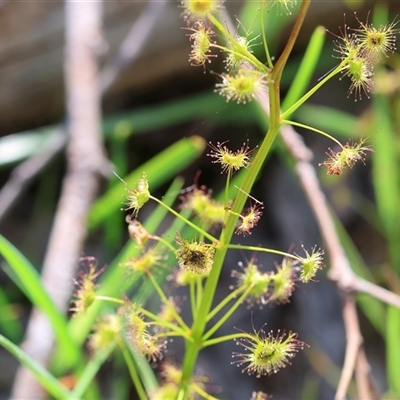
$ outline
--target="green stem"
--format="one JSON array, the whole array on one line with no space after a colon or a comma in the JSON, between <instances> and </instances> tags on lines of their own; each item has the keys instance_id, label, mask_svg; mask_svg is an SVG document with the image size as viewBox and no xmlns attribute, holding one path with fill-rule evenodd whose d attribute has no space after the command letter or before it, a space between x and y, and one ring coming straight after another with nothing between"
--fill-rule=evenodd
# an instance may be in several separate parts
<instances>
[{"instance_id":1,"label":"green stem","mask_svg":"<svg viewBox=\"0 0 400 400\"><path fill-rule=\"evenodd\" d=\"M284 112L283 112L281 116L282 120L286 119L292 114L320 88L328 81L333 77L343 70L343 66L348 62L345 59L343 62L339 64L336 68L311 89L303 96L296 102Z\"/></svg>"},{"instance_id":2,"label":"green stem","mask_svg":"<svg viewBox=\"0 0 400 400\"><path fill-rule=\"evenodd\" d=\"M151 237L152 239L157 241L161 243L165 246L169 248L174 254L176 250L173 246L173 245L163 238L155 235L151 235Z\"/></svg>"},{"instance_id":3,"label":"green stem","mask_svg":"<svg viewBox=\"0 0 400 400\"><path fill-rule=\"evenodd\" d=\"M292 32L288 43L273 70L269 87L270 113L270 123L268 131L253 161L243 182L241 189L238 193L232 206L232 212L241 213L247 199L246 193L250 193L252 187L277 136L280 126L280 81L284 65L285 65L305 17L306 12L310 4L310 0L304 0L301 6ZM193 343L186 343L186 350L183 362L180 394L176 397L182 398L186 395L195 366L199 351L203 347L202 336L204 332L207 321L207 317L213 301L222 267L227 251L226 245L230 243L231 238L234 232L238 216L233 214L229 214L224 228L221 233L220 238L221 247L217 247L215 255L213 267L209 276L206 282L202 299L198 312L193 324L192 331Z\"/></svg>"},{"instance_id":4,"label":"green stem","mask_svg":"<svg viewBox=\"0 0 400 400\"><path fill-rule=\"evenodd\" d=\"M282 120L282 125L287 124L285 125L290 125L300 127L308 130L313 131L332 140L342 148L343 148L342 144L335 138L327 133L323 131L304 124L295 122L293 121L286 120Z\"/></svg>"},{"instance_id":5,"label":"green stem","mask_svg":"<svg viewBox=\"0 0 400 400\"><path fill-rule=\"evenodd\" d=\"M184 337L188 339L192 339L187 334L188 330L185 331L185 330L181 328L170 322L166 321L158 316L143 308L140 308L140 312L144 315L149 318L154 322L148 324L151 325L155 325L164 327L170 329L174 331L175 335Z\"/></svg>"},{"instance_id":6,"label":"green stem","mask_svg":"<svg viewBox=\"0 0 400 400\"><path fill-rule=\"evenodd\" d=\"M111 297L110 296L96 295L95 298L97 300L113 302L119 304L125 304L125 302L124 300Z\"/></svg>"},{"instance_id":7,"label":"green stem","mask_svg":"<svg viewBox=\"0 0 400 400\"><path fill-rule=\"evenodd\" d=\"M147 400L147 396L140 379L132 359L130 355L130 353L125 343L121 338L117 341L121 350L128 368L131 378L136 390L137 394L138 395L140 400Z\"/></svg>"},{"instance_id":8,"label":"green stem","mask_svg":"<svg viewBox=\"0 0 400 400\"><path fill-rule=\"evenodd\" d=\"M265 248L254 246L249 246L237 244L228 244L226 248L233 249L245 250L263 252L280 255L284 257L286 257L294 259L301 261L299 257L294 254L292 254L281 251L275 249Z\"/></svg>"},{"instance_id":9,"label":"green stem","mask_svg":"<svg viewBox=\"0 0 400 400\"><path fill-rule=\"evenodd\" d=\"M146 271L148 276L157 292L159 295L162 301L169 309L172 313L175 319L181 327L183 329L187 331L189 330L189 328L182 319L177 312L171 303L165 295L163 291L154 277L150 271Z\"/></svg>"},{"instance_id":10,"label":"green stem","mask_svg":"<svg viewBox=\"0 0 400 400\"><path fill-rule=\"evenodd\" d=\"M249 337L249 335L248 334L240 333L236 333L238 334L234 334L223 336L216 338L208 340L203 344L203 347L206 347L217 344L232 340L237 339L239 339L245 337Z\"/></svg>"},{"instance_id":11,"label":"green stem","mask_svg":"<svg viewBox=\"0 0 400 400\"><path fill-rule=\"evenodd\" d=\"M208 315L207 318L207 322L211 319L223 308L233 299L238 295L245 289L241 286L236 289L227 296L216 306L213 309Z\"/></svg>"},{"instance_id":12,"label":"green stem","mask_svg":"<svg viewBox=\"0 0 400 400\"><path fill-rule=\"evenodd\" d=\"M150 197L150 198L158 203L168 210L171 213L198 232L205 237L206 237L212 242L218 241L217 240L217 239L211 235L206 232L195 224L190 221L164 203L160 200L155 197L151 196Z\"/></svg>"},{"instance_id":13,"label":"green stem","mask_svg":"<svg viewBox=\"0 0 400 400\"><path fill-rule=\"evenodd\" d=\"M203 341L207 340L207 339L215 333L230 317L243 302L252 288L253 287L249 287L232 306L226 313L224 313L223 317L219 319L217 323L202 337Z\"/></svg>"},{"instance_id":14,"label":"green stem","mask_svg":"<svg viewBox=\"0 0 400 400\"><path fill-rule=\"evenodd\" d=\"M260 13L260 20L262 35L263 43L268 65L271 68L273 68L273 65L268 46L266 35L266 31L264 23L264 14L265 0L262 0L261 8Z\"/></svg>"},{"instance_id":15,"label":"green stem","mask_svg":"<svg viewBox=\"0 0 400 400\"><path fill-rule=\"evenodd\" d=\"M190 301L191 307L192 317L193 321L195 318L197 307L198 305L196 299L195 283L192 279L189 284L190 294Z\"/></svg>"}]
</instances>

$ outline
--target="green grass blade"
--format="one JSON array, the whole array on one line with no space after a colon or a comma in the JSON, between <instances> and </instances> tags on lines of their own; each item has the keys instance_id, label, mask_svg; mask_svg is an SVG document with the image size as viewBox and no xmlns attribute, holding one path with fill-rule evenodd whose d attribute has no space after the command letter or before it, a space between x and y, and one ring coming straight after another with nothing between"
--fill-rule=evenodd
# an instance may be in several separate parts
<instances>
[{"instance_id":1,"label":"green grass blade","mask_svg":"<svg viewBox=\"0 0 400 400\"><path fill-rule=\"evenodd\" d=\"M80 353L68 334L66 320L65 318L56 307L41 282L40 276L35 269L25 257L9 242L0 234L0 252L17 277L16 282L35 307L39 308L47 317L53 329L58 343L64 351L65 356L64 363L69 365L76 362L80 358Z\"/></svg>"},{"instance_id":2,"label":"green grass blade","mask_svg":"<svg viewBox=\"0 0 400 400\"><path fill-rule=\"evenodd\" d=\"M181 171L185 169L188 165L204 151L205 145L205 140L198 136L183 139L175 143L138 168L124 179L128 187L133 187L142 176L145 171L150 187L150 191L175 176ZM94 203L90 211L88 219L88 226L92 229L96 227L112 214L121 208L122 198L126 193L124 183L120 182Z\"/></svg>"},{"instance_id":3,"label":"green grass blade","mask_svg":"<svg viewBox=\"0 0 400 400\"><path fill-rule=\"evenodd\" d=\"M64 399L68 398L68 390L52 375L43 367L30 357L17 346L0 334L0 345L2 346L13 355L14 355L21 364L30 370L30 371L36 378L43 387L53 396L58 399Z\"/></svg>"},{"instance_id":4,"label":"green grass blade","mask_svg":"<svg viewBox=\"0 0 400 400\"><path fill-rule=\"evenodd\" d=\"M296 111L296 119L300 122L318 129L325 131L330 134L339 136L347 140L351 138L357 137L360 130L358 125L358 121L356 117L343 111L324 106L310 105L305 104Z\"/></svg>"},{"instance_id":5,"label":"green grass blade","mask_svg":"<svg viewBox=\"0 0 400 400\"><path fill-rule=\"evenodd\" d=\"M82 399L85 392L99 370L104 363L109 357L115 347L115 343L107 348L109 349L103 350L97 350L96 352L87 363L84 369L80 375L77 383L74 388L70 393L68 399L71 400Z\"/></svg>"},{"instance_id":6,"label":"green grass blade","mask_svg":"<svg viewBox=\"0 0 400 400\"><path fill-rule=\"evenodd\" d=\"M22 337L22 327L18 320L18 316L13 307L9 299L4 290L0 286L0 330L10 339L15 342L19 342Z\"/></svg>"},{"instance_id":7,"label":"green grass blade","mask_svg":"<svg viewBox=\"0 0 400 400\"><path fill-rule=\"evenodd\" d=\"M305 94L308 85L315 71L325 40L325 28L319 25L314 31L311 38L297 72L288 92L281 106L282 111L286 111L290 107Z\"/></svg>"}]
</instances>

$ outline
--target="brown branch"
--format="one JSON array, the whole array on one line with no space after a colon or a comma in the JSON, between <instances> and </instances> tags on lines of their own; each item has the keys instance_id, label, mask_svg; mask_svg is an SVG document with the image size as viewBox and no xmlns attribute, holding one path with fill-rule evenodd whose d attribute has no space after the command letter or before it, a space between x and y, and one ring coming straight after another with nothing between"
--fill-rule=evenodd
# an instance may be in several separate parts
<instances>
[{"instance_id":1,"label":"brown branch","mask_svg":"<svg viewBox=\"0 0 400 400\"><path fill-rule=\"evenodd\" d=\"M161 0L157 2L149 2L142 13L139 16L121 45L116 56L109 64L105 66L100 76L100 85L101 95L104 96L126 66L132 64L139 56L145 44L148 40L167 3L167 0ZM54 158L58 154L65 148L67 141L64 127L59 127L58 132L57 139L51 147L45 149L39 153L32 156L27 160L15 167L7 182L0 191L0 223L16 203L16 202L26 191L30 184L49 164ZM100 171L103 175L110 171L108 169Z\"/></svg>"},{"instance_id":2,"label":"brown branch","mask_svg":"<svg viewBox=\"0 0 400 400\"><path fill-rule=\"evenodd\" d=\"M86 227L86 216L97 191L99 172L106 163L102 147L100 97L96 51L102 43L101 30L102 7L100 2L66 2L65 8L66 18L66 41L65 74L66 79L68 132L70 141L67 150L68 162L66 175L63 181L61 196L55 218L42 271L43 283L53 301L60 310L65 311L70 297L71 283L87 232ZM28 325L23 349L38 362L43 365L47 364L53 348L54 335L45 315L38 310L34 310ZM40 385L27 369L21 367L16 376L13 389L12 398L19 399L40 399L46 396Z\"/></svg>"}]
</instances>

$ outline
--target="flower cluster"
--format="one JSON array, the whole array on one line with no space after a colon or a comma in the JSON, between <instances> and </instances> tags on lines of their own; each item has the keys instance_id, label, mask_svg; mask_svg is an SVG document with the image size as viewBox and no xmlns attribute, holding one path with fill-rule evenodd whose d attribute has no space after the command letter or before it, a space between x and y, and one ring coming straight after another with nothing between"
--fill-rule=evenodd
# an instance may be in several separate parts
<instances>
[{"instance_id":1,"label":"flower cluster","mask_svg":"<svg viewBox=\"0 0 400 400\"><path fill-rule=\"evenodd\" d=\"M147 356L150 360L154 361L162 359L163 355L162 351L164 350L166 343L161 341L157 336L150 334L149 329L150 323L145 322L142 314L136 305L131 305L129 309L125 312L126 326L126 335L131 346L139 353Z\"/></svg>"},{"instance_id":2,"label":"flower cluster","mask_svg":"<svg viewBox=\"0 0 400 400\"><path fill-rule=\"evenodd\" d=\"M276 335L271 331L267 333L262 329L258 332L254 331L254 334L245 334L243 338L237 340L237 344L245 348L249 353L242 353L234 352L232 356L240 359L231 363L240 366L247 364L241 372L247 372L249 375L254 374L258 377L275 373L286 366L299 350L302 350L307 344L297 339L297 334L292 332L287 333L278 331Z\"/></svg>"},{"instance_id":3,"label":"flower cluster","mask_svg":"<svg viewBox=\"0 0 400 400\"><path fill-rule=\"evenodd\" d=\"M211 197L212 192L204 186L199 188L195 188L186 195L181 197L182 203L182 208L191 210L196 217L202 222L205 229L210 229L214 227L217 227L223 224L225 212L225 207L223 203L214 200Z\"/></svg>"},{"instance_id":4,"label":"flower cluster","mask_svg":"<svg viewBox=\"0 0 400 400\"><path fill-rule=\"evenodd\" d=\"M365 146L365 139L357 143L347 143L341 147L341 151L335 152L330 149L326 152L328 159L324 162L319 164L326 167L328 175L341 175L346 168L351 168L359 161L364 162L366 155L366 151L373 151L370 146Z\"/></svg>"},{"instance_id":5,"label":"flower cluster","mask_svg":"<svg viewBox=\"0 0 400 400\"><path fill-rule=\"evenodd\" d=\"M70 310L74 313L74 317L78 317L83 315L89 307L94 301L96 296L95 291L97 286L95 281L99 275L103 272L104 268L96 271L97 267L97 260L93 257L82 257L80 261L83 267L83 270L80 275L78 280L74 282L78 288L76 292L74 293L74 297L72 301L73 305Z\"/></svg>"},{"instance_id":6,"label":"flower cluster","mask_svg":"<svg viewBox=\"0 0 400 400\"><path fill-rule=\"evenodd\" d=\"M351 82L349 90L349 95L355 92L355 99L361 99L363 92L369 99L369 94L374 84L372 77L374 73L374 66L384 57L388 57L388 53L393 53L396 49L396 34L400 32L395 27L399 21L396 21L382 25L377 29L371 24L367 23L363 23L357 19L360 25L357 29L352 29L345 25L343 34L335 42L336 50L340 55L339 57L342 61L342 73L350 78ZM353 32L348 34L348 29Z\"/></svg>"},{"instance_id":7,"label":"flower cluster","mask_svg":"<svg viewBox=\"0 0 400 400\"><path fill-rule=\"evenodd\" d=\"M175 253L180 267L185 270L195 275L202 276L208 276L211 270L213 265L215 249L212 245L206 244L203 242L189 242L178 235L176 241L179 246Z\"/></svg>"}]
</instances>

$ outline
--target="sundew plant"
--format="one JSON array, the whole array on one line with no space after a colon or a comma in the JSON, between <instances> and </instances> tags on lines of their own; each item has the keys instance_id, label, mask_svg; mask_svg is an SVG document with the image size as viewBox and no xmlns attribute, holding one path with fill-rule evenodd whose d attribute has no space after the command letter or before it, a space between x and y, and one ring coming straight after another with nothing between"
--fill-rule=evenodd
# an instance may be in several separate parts
<instances>
[{"instance_id":1,"label":"sundew plant","mask_svg":"<svg viewBox=\"0 0 400 400\"><path fill-rule=\"evenodd\" d=\"M82 257L83 271L76 280L71 310L75 324L85 324L87 316L100 303L109 305L105 314L98 314L87 341L92 357L88 364L104 361L116 347L122 352L138 397L142 399L215 399L217 394L208 388L209 377L199 375L196 366L200 352L204 349L229 341L237 343L231 364L222 368L239 367L244 373L258 377L269 376L294 363L296 354L309 348L309 344L293 330L269 330L267 321L247 332L233 326L230 335L221 335L219 331L244 302L250 307L284 306L298 287L307 292L307 282L318 282L318 273L327 265L331 268L330 277L346 293L361 290L352 274L346 283L340 280L344 275L334 265L343 254L333 251L329 235L321 232L327 247L317 245L294 252L254 245L240 245L234 237L250 236L263 216L263 200L252 196L252 188L279 134L289 127L293 134L296 128L306 129L331 141L338 152L326 147L326 160L319 165L330 175L341 175L358 163L367 163L367 156L375 151L366 139L342 142L330 133L296 121L292 116L317 90L322 90L325 83L333 79L348 80L349 90L342 96L348 101L369 101L374 89L374 71L396 51L397 20L377 26L354 15L355 26L344 24L339 32L333 33L333 56L338 64L323 76L307 92L303 88L291 92L290 100L281 101L281 78L312 1L260 1L255 9L255 18L259 18L261 32L246 31L239 20L236 29L226 12L223 0L184 0L176 7L185 22L181 35L186 35L191 45L188 63L197 68L199 74L212 72L216 79L215 92L230 102L241 104L256 102L268 120L268 129L260 143L250 143L244 136L241 148L232 148L229 136L222 142L209 141L206 152L210 163L224 180L223 194L215 198L210 187L194 185L180 192L178 208L153 195L146 169L133 186L117 175L125 186L123 210L135 255L119 259L117 263L125 279L122 297L102 292L102 276L108 269L99 268L94 257ZM36 371L50 392L58 398L84 398L91 393L90 382L94 374L81 366L75 371L75 384L71 390L60 388L41 370ZM293 18L293 26L282 53L272 56L264 22L265 13L275 13L277 18ZM141 218L141 209L150 202L173 217L173 224L166 233L157 235ZM233 285L230 293L223 300L215 301L222 269L233 267L225 262L228 251L236 254L239 267L231 271ZM357 361L346 363L346 373L338 386L337 399L345 397ZM271 253L281 258L272 271L265 272L257 262L258 253ZM329 213L325 214L313 201L318 201L320 194L312 191L307 193L320 225L330 226ZM184 287L190 308L190 318L182 316L180 305L183 300L173 294L177 287ZM175 359L167 353L171 340L184 342L183 359ZM310 162L292 149L292 155L301 176L301 168ZM158 297L160 307L158 314L145 305L148 296ZM248 399L268 399L268 393L249 393ZM216 58L223 60L221 71L210 70ZM260 59L255 56L255 45L263 49ZM156 366L159 372L157 381L150 366ZM249 259L243 261L243 254L250 254ZM236 184L236 176L241 176L240 184Z\"/></svg>"}]
</instances>

